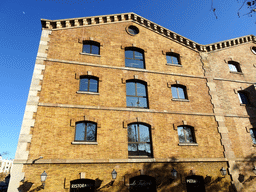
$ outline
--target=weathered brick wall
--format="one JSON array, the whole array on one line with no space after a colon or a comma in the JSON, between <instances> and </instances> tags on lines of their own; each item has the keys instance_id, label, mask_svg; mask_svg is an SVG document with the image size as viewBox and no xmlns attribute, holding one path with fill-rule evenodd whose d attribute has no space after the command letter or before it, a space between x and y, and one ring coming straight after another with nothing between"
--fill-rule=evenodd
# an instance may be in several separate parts
<instances>
[{"instance_id":1,"label":"weathered brick wall","mask_svg":"<svg viewBox=\"0 0 256 192\"><path fill-rule=\"evenodd\" d=\"M152 126L152 141L154 156L156 158L216 158L223 157L223 147L219 144L220 140L220 135L216 132L217 126L213 117L182 115L150 113L100 110L78 109L67 108L45 107L39 107L38 112L37 120L33 129L33 136L30 149L30 159L35 159L42 155L46 159L128 159L128 145L127 128L123 128L123 122L128 120L135 121L138 116L142 121ZM83 116L87 116L96 120L102 125L97 130L97 139L98 145L73 145L70 143L74 141L75 127L70 126L70 120L80 118ZM182 120L186 121L188 125L195 127L195 135L198 146L178 146L179 143L177 130L173 128L173 124L182 125Z\"/></svg>"},{"instance_id":2,"label":"weathered brick wall","mask_svg":"<svg viewBox=\"0 0 256 192\"><path fill-rule=\"evenodd\" d=\"M169 72L202 76L203 72L199 56L197 52L189 49L177 43L167 39L166 38L132 22L121 23L93 26L86 27L53 31L51 35L51 41L49 44L48 58L72 61L86 62L91 63L112 66L125 67L125 56L124 47L130 47L133 45L145 50L145 61L146 69L165 72ZM82 52L82 43L77 42L79 38L84 38L89 40L90 36L95 41L101 43L100 52L101 57L88 56L79 54ZM161 51L169 52L171 49L176 53L180 53L181 59L182 67L168 66L166 64L166 57ZM139 28L140 32L138 35L132 36L127 33L125 29L132 24Z\"/></svg>"},{"instance_id":3,"label":"weathered brick wall","mask_svg":"<svg viewBox=\"0 0 256 192\"><path fill-rule=\"evenodd\" d=\"M228 117L224 119L228 128L230 139L231 137L233 149L237 158L248 158L253 156L254 153L255 155L256 150L253 144L250 133L249 134L249 129L253 127L250 126L250 122L248 118L236 118Z\"/></svg>"},{"instance_id":4,"label":"weathered brick wall","mask_svg":"<svg viewBox=\"0 0 256 192\"><path fill-rule=\"evenodd\" d=\"M220 103L220 107L223 111L225 118L225 122L232 145L232 148L237 158L246 158L250 155L254 153L256 149L253 145L250 133L248 133L249 129L255 126L255 122L256 108L255 104L256 98L256 94L253 82L256 82L256 70L255 65L256 59L256 55L251 52L251 47L256 45L252 43L249 43L214 52L208 54L208 59L213 75L217 93ZM231 60L239 62L242 73L234 73L230 72L227 61ZM250 104L246 105L240 103L237 91L242 90L247 91Z\"/></svg>"},{"instance_id":5,"label":"weathered brick wall","mask_svg":"<svg viewBox=\"0 0 256 192\"><path fill-rule=\"evenodd\" d=\"M24 166L27 174L26 180L34 184L29 190L32 191L40 186L41 184L39 175L44 171L46 171L48 175L44 190L48 191L65 192L69 191L70 183L71 180L79 179L81 171L85 173L85 178L90 178L96 180L96 183L100 183L100 191L128 191L128 187L124 185L129 183L129 178L140 175L140 170L143 170L144 174L155 177L159 192L166 192L170 191L181 192L186 192L186 187L185 180L186 176L190 175L190 170L194 170L194 174L201 175L204 177L208 176L211 178L209 183L206 186L206 190L210 192L221 191L219 192L229 191L230 181L229 177L227 176L223 178L218 170L227 164L220 162L212 163L174 163L171 165L167 163L132 163L122 164L118 163L106 164L51 164L47 165L43 164L28 165ZM174 167L178 172L178 179L171 182L171 171ZM114 186L107 185L112 181L111 173L114 168L117 172L117 177L113 185Z\"/></svg>"},{"instance_id":6,"label":"weathered brick wall","mask_svg":"<svg viewBox=\"0 0 256 192\"><path fill-rule=\"evenodd\" d=\"M256 69L253 65L255 64L255 59L256 55L252 53L251 48L251 47L256 45L253 43L249 43L241 45L235 47L231 47L223 50L209 53L208 59L211 64L211 68L215 78L221 78L233 80L239 80L244 81L255 82L256 78L255 73L256 73ZM231 59L234 61L239 62L243 74L239 74L230 72L227 61L231 60Z\"/></svg>"},{"instance_id":7,"label":"weathered brick wall","mask_svg":"<svg viewBox=\"0 0 256 192\"><path fill-rule=\"evenodd\" d=\"M163 75L154 73L137 72L122 70L96 67L77 65L48 62L44 74L44 79L39 102L44 103L53 103L77 105L102 106L103 107L126 107L126 84L121 81L123 80L134 79L134 75L138 75L138 79L148 82L149 86L147 86L148 92L149 108L156 110L165 110L189 112L206 113L212 113L212 105L210 102L210 96L207 94L208 90L205 79L175 76L164 74ZM76 79L76 74L87 74L87 71L91 71L96 77L101 77L99 84L99 95L79 94L75 93L79 90L79 79ZM172 101L172 95L171 88L167 87L167 83L176 84L176 80L181 84L186 85L189 102L176 101Z\"/></svg>"},{"instance_id":8,"label":"weathered brick wall","mask_svg":"<svg viewBox=\"0 0 256 192\"><path fill-rule=\"evenodd\" d=\"M47 61L39 100L40 104L67 104L66 108L41 106L37 111L36 118L30 150L30 159L36 158L40 155L47 159L100 159L127 158L127 129L123 129L123 122L132 119L140 118L153 127L152 136L153 149L155 158L166 158L171 157L178 158L223 157L223 148L220 143L220 136L217 130L217 125L212 114L211 98L208 93L205 78L197 78L203 76L202 64L198 53L156 34L149 30L135 24L141 30L137 36L131 36L125 31L125 27L132 23L120 23L118 24L53 31L51 35L51 40L49 44L48 59L56 59L83 62L79 64ZM139 79L147 82L149 110L138 112L130 112L126 110L126 89L125 80L133 79L136 74ZM97 137L98 145L71 145L74 140L75 128L70 126L70 120L85 116L94 118L102 124L98 130ZM109 67L124 67L124 51L121 47L131 46L132 44L145 50L145 60L147 72L126 70L124 68L114 69ZM99 87L99 95L80 94L76 93L79 89L79 75L86 75L88 71L100 78ZM178 146L178 139L177 130L174 130L173 125L183 125L182 120L195 128L195 135L198 146ZM82 45L77 39L82 38L91 38L102 44L100 57L79 54L82 50ZM167 83L175 84L177 82L187 86L187 91L189 102L173 101L171 91ZM166 56L161 53L171 50L181 55L182 67L166 66ZM89 106L101 108L112 106L112 110L91 110ZM101 64L98 66L89 66L83 63ZM108 68L103 68L99 66L107 64ZM82 105L82 109L78 109L75 105ZM171 72L181 75L170 75ZM194 75L193 77L183 75Z\"/></svg>"}]
</instances>

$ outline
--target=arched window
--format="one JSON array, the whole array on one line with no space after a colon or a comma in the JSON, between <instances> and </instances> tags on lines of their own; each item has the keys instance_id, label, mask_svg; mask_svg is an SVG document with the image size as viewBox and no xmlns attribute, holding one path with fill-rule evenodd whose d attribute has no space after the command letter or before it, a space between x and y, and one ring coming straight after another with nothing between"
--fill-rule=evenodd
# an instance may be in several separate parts
<instances>
[{"instance_id":1,"label":"arched window","mask_svg":"<svg viewBox=\"0 0 256 192\"><path fill-rule=\"evenodd\" d=\"M92 122L85 121L81 121L76 123L75 140L76 141L92 142L96 142L97 140L97 124Z\"/></svg>"},{"instance_id":2,"label":"arched window","mask_svg":"<svg viewBox=\"0 0 256 192\"><path fill-rule=\"evenodd\" d=\"M248 95L246 92L242 91L238 91L238 96L241 104L249 104Z\"/></svg>"},{"instance_id":3,"label":"arched window","mask_svg":"<svg viewBox=\"0 0 256 192\"><path fill-rule=\"evenodd\" d=\"M253 143L256 144L256 128L252 128L251 130L250 128L250 132Z\"/></svg>"},{"instance_id":4,"label":"arched window","mask_svg":"<svg viewBox=\"0 0 256 192\"><path fill-rule=\"evenodd\" d=\"M100 55L100 43L93 41L84 41L83 44L83 53L93 54L98 55Z\"/></svg>"},{"instance_id":5,"label":"arched window","mask_svg":"<svg viewBox=\"0 0 256 192\"><path fill-rule=\"evenodd\" d=\"M152 157L152 150L151 135L150 126L140 123L133 123L128 125L128 155L131 156L143 156Z\"/></svg>"},{"instance_id":6,"label":"arched window","mask_svg":"<svg viewBox=\"0 0 256 192\"><path fill-rule=\"evenodd\" d=\"M179 54L173 53L166 53L166 57L167 63L168 64L180 65L180 58Z\"/></svg>"},{"instance_id":7,"label":"arched window","mask_svg":"<svg viewBox=\"0 0 256 192\"><path fill-rule=\"evenodd\" d=\"M175 99L189 99L187 98L186 87L182 85L172 85L171 87L172 93L172 97Z\"/></svg>"},{"instance_id":8,"label":"arched window","mask_svg":"<svg viewBox=\"0 0 256 192\"><path fill-rule=\"evenodd\" d=\"M148 103L147 92L146 83L139 81L131 80L126 82L126 99L127 107L135 107L144 108L148 108Z\"/></svg>"},{"instance_id":9,"label":"arched window","mask_svg":"<svg viewBox=\"0 0 256 192\"><path fill-rule=\"evenodd\" d=\"M144 69L145 68L144 57L144 51L140 49L136 48L126 48L125 51L125 66L127 67L140 68Z\"/></svg>"},{"instance_id":10,"label":"arched window","mask_svg":"<svg viewBox=\"0 0 256 192\"><path fill-rule=\"evenodd\" d=\"M240 66L241 65L237 62L233 61L228 61L228 65L230 70L230 72L242 72Z\"/></svg>"},{"instance_id":11,"label":"arched window","mask_svg":"<svg viewBox=\"0 0 256 192\"><path fill-rule=\"evenodd\" d=\"M89 76L80 76L80 82L79 91L94 92L96 92L97 94L98 90L98 79L97 77Z\"/></svg>"},{"instance_id":12,"label":"arched window","mask_svg":"<svg viewBox=\"0 0 256 192\"><path fill-rule=\"evenodd\" d=\"M178 131L179 143L196 143L195 138L194 132L194 128L190 126L179 126L177 127Z\"/></svg>"}]
</instances>

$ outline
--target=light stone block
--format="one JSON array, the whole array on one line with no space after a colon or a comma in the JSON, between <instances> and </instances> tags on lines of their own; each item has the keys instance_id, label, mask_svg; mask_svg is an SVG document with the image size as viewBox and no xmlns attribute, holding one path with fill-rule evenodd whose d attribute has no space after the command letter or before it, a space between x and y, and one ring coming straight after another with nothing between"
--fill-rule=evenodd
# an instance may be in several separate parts
<instances>
[{"instance_id":1,"label":"light stone block","mask_svg":"<svg viewBox=\"0 0 256 192\"><path fill-rule=\"evenodd\" d=\"M30 126L34 126L35 120L33 119L23 119L22 128L25 127Z\"/></svg>"},{"instance_id":2,"label":"light stone block","mask_svg":"<svg viewBox=\"0 0 256 192\"><path fill-rule=\"evenodd\" d=\"M28 151L26 151L27 147L27 142L20 142L19 140L18 144L17 149L15 156L15 159L27 159L28 157Z\"/></svg>"},{"instance_id":3,"label":"light stone block","mask_svg":"<svg viewBox=\"0 0 256 192\"><path fill-rule=\"evenodd\" d=\"M15 164L15 162L12 166L11 173L11 179L9 183L8 190L7 192L19 192L18 187L20 185L20 181L24 178L24 172L22 172L23 166L23 164Z\"/></svg>"},{"instance_id":4,"label":"light stone block","mask_svg":"<svg viewBox=\"0 0 256 192\"><path fill-rule=\"evenodd\" d=\"M47 47L48 42L46 41L42 41L41 39L40 44L41 45L46 45Z\"/></svg>"},{"instance_id":5,"label":"light stone block","mask_svg":"<svg viewBox=\"0 0 256 192\"><path fill-rule=\"evenodd\" d=\"M217 122L218 121L224 121L225 120L223 116L215 116Z\"/></svg>"},{"instance_id":6,"label":"light stone block","mask_svg":"<svg viewBox=\"0 0 256 192\"><path fill-rule=\"evenodd\" d=\"M24 119L32 119L33 117L34 112L30 111L25 111L23 118Z\"/></svg>"},{"instance_id":7,"label":"light stone block","mask_svg":"<svg viewBox=\"0 0 256 192\"><path fill-rule=\"evenodd\" d=\"M41 64L35 64L35 65L34 69L39 70L39 69L44 70L45 69L45 65ZM39 59L37 60L42 61L43 61L45 60Z\"/></svg>"},{"instance_id":8,"label":"light stone block","mask_svg":"<svg viewBox=\"0 0 256 192\"><path fill-rule=\"evenodd\" d=\"M37 110L37 106L35 105L26 105L25 111L36 112Z\"/></svg>"},{"instance_id":9,"label":"light stone block","mask_svg":"<svg viewBox=\"0 0 256 192\"><path fill-rule=\"evenodd\" d=\"M20 134L19 141L22 142L31 142L32 135L24 134Z\"/></svg>"},{"instance_id":10,"label":"light stone block","mask_svg":"<svg viewBox=\"0 0 256 192\"><path fill-rule=\"evenodd\" d=\"M38 52L37 56L40 57L45 57L46 58L47 57L47 53L42 53Z\"/></svg>"}]
</instances>

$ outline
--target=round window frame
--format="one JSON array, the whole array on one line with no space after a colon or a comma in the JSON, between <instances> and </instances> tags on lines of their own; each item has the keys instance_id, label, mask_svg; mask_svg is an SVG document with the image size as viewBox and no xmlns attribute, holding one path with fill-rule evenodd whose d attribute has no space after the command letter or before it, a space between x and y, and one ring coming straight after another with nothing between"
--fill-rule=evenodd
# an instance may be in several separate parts
<instances>
[{"instance_id":1,"label":"round window frame","mask_svg":"<svg viewBox=\"0 0 256 192\"><path fill-rule=\"evenodd\" d=\"M251 48L251 52L255 55L256 55L256 46L252 46ZM253 48L254 48L254 49L253 50Z\"/></svg>"},{"instance_id":2,"label":"round window frame","mask_svg":"<svg viewBox=\"0 0 256 192\"><path fill-rule=\"evenodd\" d=\"M129 25L126 27L126 31L129 35L134 36L139 34L140 32L139 28L134 25ZM137 34L133 34L129 32L129 27L135 27L133 28L137 29L138 33L137 31Z\"/></svg>"}]
</instances>

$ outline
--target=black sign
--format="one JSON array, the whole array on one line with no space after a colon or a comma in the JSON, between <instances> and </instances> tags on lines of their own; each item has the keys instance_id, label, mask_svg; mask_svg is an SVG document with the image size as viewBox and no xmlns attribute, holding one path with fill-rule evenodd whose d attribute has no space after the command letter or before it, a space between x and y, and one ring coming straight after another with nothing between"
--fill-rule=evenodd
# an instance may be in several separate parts
<instances>
[{"instance_id":1,"label":"black sign","mask_svg":"<svg viewBox=\"0 0 256 192\"><path fill-rule=\"evenodd\" d=\"M186 182L187 192L205 192L204 178L201 176L194 175L186 177Z\"/></svg>"},{"instance_id":2,"label":"black sign","mask_svg":"<svg viewBox=\"0 0 256 192\"><path fill-rule=\"evenodd\" d=\"M140 191L140 192L144 191L151 192L156 192L156 182L154 177L143 175L139 176L137 176L132 178L129 180L130 184L129 187L130 185L130 192Z\"/></svg>"},{"instance_id":3,"label":"black sign","mask_svg":"<svg viewBox=\"0 0 256 192\"><path fill-rule=\"evenodd\" d=\"M94 192L95 190L95 180L85 179L78 179L76 180L70 181L70 192Z\"/></svg>"}]
</instances>

